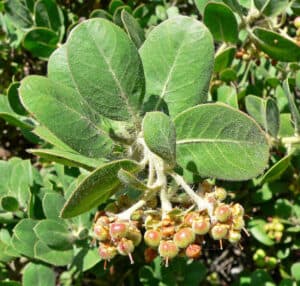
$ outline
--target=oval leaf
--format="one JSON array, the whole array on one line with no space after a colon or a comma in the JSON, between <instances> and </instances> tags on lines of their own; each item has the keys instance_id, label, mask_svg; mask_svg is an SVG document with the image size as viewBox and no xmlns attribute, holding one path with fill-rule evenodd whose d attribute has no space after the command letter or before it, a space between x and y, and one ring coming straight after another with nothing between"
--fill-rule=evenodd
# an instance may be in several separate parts
<instances>
[{"instance_id":1,"label":"oval leaf","mask_svg":"<svg viewBox=\"0 0 300 286\"><path fill-rule=\"evenodd\" d=\"M94 18L83 22L73 29L66 44L69 68L71 74L78 91L93 109L109 118L117 120L127 120L130 118L136 119L143 98L145 85L142 64L137 50L134 45L120 28L107 20Z\"/></svg>"},{"instance_id":2,"label":"oval leaf","mask_svg":"<svg viewBox=\"0 0 300 286\"><path fill-rule=\"evenodd\" d=\"M29 263L25 266L22 278L22 285L25 286L55 286L56 284L56 276L53 269L42 264L37 264L33 262Z\"/></svg>"},{"instance_id":3,"label":"oval leaf","mask_svg":"<svg viewBox=\"0 0 300 286\"><path fill-rule=\"evenodd\" d=\"M140 51L144 67L146 79L146 87L147 101L151 101L154 98L156 102L152 110L161 110L162 103L166 102L168 105L169 114L173 116L186 109L202 102L206 101L208 88L213 67L214 53L213 39L207 28L201 23L194 19L182 16L178 16L170 19L157 26L150 32Z\"/></svg>"},{"instance_id":4,"label":"oval leaf","mask_svg":"<svg viewBox=\"0 0 300 286\"><path fill-rule=\"evenodd\" d=\"M120 185L121 183L118 178L118 172L121 168L130 172L135 172L140 168L136 162L129 160L120 160L118 161L114 161L107 164L103 165L97 169L84 179L79 185L73 192L66 203L61 213L61 217L65 218L69 218L78 215L87 211L97 206L109 198L113 193Z\"/></svg>"},{"instance_id":5,"label":"oval leaf","mask_svg":"<svg viewBox=\"0 0 300 286\"><path fill-rule=\"evenodd\" d=\"M166 161L169 165L174 165L176 160L176 136L175 127L173 123L168 116L161 112L150 112L146 114L143 120L143 133L145 142L148 148L154 153Z\"/></svg>"},{"instance_id":6,"label":"oval leaf","mask_svg":"<svg viewBox=\"0 0 300 286\"><path fill-rule=\"evenodd\" d=\"M9 87L7 93L7 95L10 106L14 112L15 112L20 115L26 115L28 114L21 102L20 99L18 91L20 84L19 82L13 82Z\"/></svg>"},{"instance_id":7,"label":"oval leaf","mask_svg":"<svg viewBox=\"0 0 300 286\"><path fill-rule=\"evenodd\" d=\"M285 62L293 62L300 61L300 47L294 42L285 37L282 36L274 32L261 28L256 28L253 33L254 33L256 43L260 49L266 53L271 57L277 60Z\"/></svg>"},{"instance_id":8,"label":"oval leaf","mask_svg":"<svg viewBox=\"0 0 300 286\"><path fill-rule=\"evenodd\" d=\"M118 173L118 177L120 181L124 184L132 187L139 190L145 191L148 189L146 185L145 185L140 181L133 175L129 172L122 169L120 169Z\"/></svg>"},{"instance_id":9,"label":"oval leaf","mask_svg":"<svg viewBox=\"0 0 300 286\"><path fill-rule=\"evenodd\" d=\"M80 100L75 90L57 83L47 78L39 76L30 76L21 81L21 86L19 90L24 104L27 109L33 113L36 118L60 139L65 143L69 145L78 152L89 157L100 157L110 152L112 143L107 134L101 127L99 118L89 107L85 102Z\"/></svg>"},{"instance_id":10,"label":"oval leaf","mask_svg":"<svg viewBox=\"0 0 300 286\"><path fill-rule=\"evenodd\" d=\"M249 117L245 114L237 110L222 104L204 104L189 109L177 116L174 121L177 135L177 162L184 168L193 173L198 174L203 177L211 177L229 180L245 180L255 177L263 171L268 161L268 146L265 135L256 123Z\"/></svg>"},{"instance_id":11,"label":"oval leaf","mask_svg":"<svg viewBox=\"0 0 300 286\"><path fill-rule=\"evenodd\" d=\"M206 5L204 12L204 22L205 24L213 35L215 40L218 41L228 42L235 43L238 41L238 24L234 14L230 8L226 5L222 3L217 3L211 2Z\"/></svg>"},{"instance_id":12,"label":"oval leaf","mask_svg":"<svg viewBox=\"0 0 300 286\"><path fill-rule=\"evenodd\" d=\"M59 38L57 34L53 31L47 28L33 28L27 33L26 34L23 40L23 44L24 48L28 50L30 52L35 56L45 59L49 57L51 53L55 50L59 41Z\"/></svg>"}]
</instances>

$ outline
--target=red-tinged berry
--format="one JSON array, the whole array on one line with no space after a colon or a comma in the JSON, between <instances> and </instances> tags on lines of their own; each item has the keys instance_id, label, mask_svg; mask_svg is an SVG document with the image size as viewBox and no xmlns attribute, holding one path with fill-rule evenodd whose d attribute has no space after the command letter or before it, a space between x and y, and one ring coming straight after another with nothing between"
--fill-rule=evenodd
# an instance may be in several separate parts
<instances>
[{"instance_id":1,"label":"red-tinged berry","mask_svg":"<svg viewBox=\"0 0 300 286\"><path fill-rule=\"evenodd\" d=\"M200 218L198 219L193 221L192 226L192 230L193 230L195 234L202 235L204 235L208 233L210 229L211 225L209 219L210 218Z\"/></svg>"},{"instance_id":2,"label":"red-tinged berry","mask_svg":"<svg viewBox=\"0 0 300 286\"><path fill-rule=\"evenodd\" d=\"M148 247L150 248L146 248L144 252L144 255L146 263L151 263L158 255L157 251L155 249Z\"/></svg>"},{"instance_id":3,"label":"red-tinged berry","mask_svg":"<svg viewBox=\"0 0 300 286\"><path fill-rule=\"evenodd\" d=\"M109 232L107 227L97 223L97 224L94 225L94 233L96 237L99 241L105 241L110 239L110 237Z\"/></svg>"},{"instance_id":4,"label":"red-tinged berry","mask_svg":"<svg viewBox=\"0 0 300 286\"><path fill-rule=\"evenodd\" d=\"M219 222L226 222L231 216L231 210L229 206L224 204L225 205L221 205L217 207L215 211L215 215L216 217Z\"/></svg>"},{"instance_id":5,"label":"red-tinged berry","mask_svg":"<svg viewBox=\"0 0 300 286\"><path fill-rule=\"evenodd\" d=\"M154 230L147 230L144 235L144 240L145 242L149 247L156 248L158 247L162 238L162 235L160 231Z\"/></svg>"},{"instance_id":6,"label":"red-tinged berry","mask_svg":"<svg viewBox=\"0 0 300 286\"><path fill-rule=\"evenodd\" d=\"M123 238L118 242L117 247L118 253L124 256L129 256L131 263L132 265L134 262L131 253L133 252L135 247L134 246L133 242L131 240L124 238Z\"/></svg>"},{"instance_id":7,"label":"red-tinged berry","mask_svg":"<svg viewBox=\"0 0 300 286\"><path fill-rule=\"evenodd\" d=\"M228 232L228 226L223 224L217 224L211 228L211 235L214 240L221 240L225 238L227 236Z\"/></svg>"},{"instance_id":8,"label":"red-tinged berry","mask_svg":"<svg viewBox=\"0 0 300 286\"><path fill-rule=\"evenodd\" d=\"M114 222L116 223L111 223L110 226L109 231L110 235L113 240L122 238L126 236L128 232L128 224L124 222Z\"/></svg>"},{"instance_id":9,"label":"red-tinged berry","mask_svg":"<svg viewBox=\"0 0 300 286\"><path fill-rule=\"evenodd\" d=\"M195 234L191 228L186 227L179 230L174 236L173 240L177 247L181 248L185 248L190 244L194 242L195 238Z\"/></svg>"},{"instance_id":10,"label":"red-tinged berry","mask_svg":"<svg viewBox=\"0 0 300 286\"><path fill-rule=\"evenodd\" d=\"M117 254L117 250L116 247L112 246L108 244L100 243L100 245L98 251L100 256L102 260L106 260L109 261L113 259Z\"/></svg>"},{"instance_id":11,"label":"red-tinged berry","mask_svg":"<svg viewBox=\"0 0 300 286\"><path fill-rule=\"evenodd\" d=\"M228 234L228 240L230 243L235 244L239 242L241 238L241 234L240 231L230 230Z\"/></svg>"},{"instance_id":12,"label":"red-tinged berry","mask_svg":"<svg viewBox=\"0 0 300 286\"><path fill-rule=\"evenodd\" d=\"M159 255L164 258L166 263L166 267L168 267L168 264L169 260L177 256L179 251L178 247L175 244L172 240L168 240L166 241L161 241L158 249Z\"/></svg>"},{"instance_id":13,"label":"red-tinged berry","mask_svg":"<svg viewBox=\"0 0 300 286\"><path fill-rule=\"evenodd\" d=\"M187 214L186 214L184 218L184 224L188 226L192 226L193 221L198 218L199 218L199 213L195 212L191 212Z\"/></svg>"},{"instance_id":14,"label":"red-tinged berry","mask_svg":"<svg viewBox=\"0 0 300 286\"><path fill-rule=\"evenodd\" d=\"M201 246L197 244L190 244L186 249L185 253L188 258L195 259L199 258L201 254L201 250L202 250Z\"/></svg>"}]
</instances>

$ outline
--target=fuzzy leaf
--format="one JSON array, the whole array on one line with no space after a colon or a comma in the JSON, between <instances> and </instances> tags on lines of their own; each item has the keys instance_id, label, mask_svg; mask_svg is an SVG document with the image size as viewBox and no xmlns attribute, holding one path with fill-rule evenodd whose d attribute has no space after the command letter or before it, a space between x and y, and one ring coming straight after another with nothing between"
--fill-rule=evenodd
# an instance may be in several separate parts
<instances>
[{"instance_id":1,"label":"fuzzy leaf","mask_svg":"<svg viewBox=\"0 0 300 286\"><path fill-rule=\"evenodd\" d=\"M56 281L54 270L49 267L42 264L39 264L31 262L25 266L22 278L22 285L25 286L55 286L56 284L55 279Z\"/></svg>"},{"instance_id":2,"label":"fuzzy leaf","mask_svg":"<svg viewBox=\"0 0 300 286\"><path fill-rule=\"evenodd\" d=\"M193 173L198 174L203 177L210 177L229 180L246 180L254 177L262 173L268 161L268 146L265 135L256 123L249 117L245 114L228 106L221 104L204 104L189 109L183 112L176 117L174 121L176 129L177 139L177 161L181 167Z\"/></svg>"}]
</instances>

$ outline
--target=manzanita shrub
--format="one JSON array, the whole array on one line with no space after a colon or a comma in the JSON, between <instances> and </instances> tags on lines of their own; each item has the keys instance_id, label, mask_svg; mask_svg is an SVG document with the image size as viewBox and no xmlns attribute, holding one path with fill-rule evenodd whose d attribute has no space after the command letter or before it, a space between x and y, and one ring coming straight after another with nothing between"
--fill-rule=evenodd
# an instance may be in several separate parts
<instances>
[{"instance_id":1,"label":"manzanita shrub","mask_svg":"<svg viewBox=\"0 0 300 286\"><path fill-rule=\"evenodd\" d=\"M7 97L0 98L0 116L9 123L19 127L31 142L41 147L27 150L40 158L34 167L29 161L16 158L0 162L1 178L0 182L1 214L0 246L4 285L17 285L21 270L23 285L190 285L231 283L233 279L224 270L227 264L234 265L234 259L219 265L218 260L232 252L238 259L244 252L258 269L250 273L244 268L236 268L235 285L295 285L299 279L299 265L291 258L299 247L299 157L297 149L299 145L300 116L297 96L300 88L299 6L298 1L195 1L202 22L192 15L179 15L187 6L155 5L155 18L146 17L145 7L132 9L136 3L111 2L107 11L100 9L93 10L91 17L71 26L65 36L64 11L53 1L6 1L3 5L7 22L18 19L14 32L21 29L24 48L47 63L47 75L30 75L10 85ZM57 39L43 50L43 42L33 40L28 45L28 34L39 32L54 35ZM278 263L290 257L286 267ZM20 10L28 18L18 18ZM274 282L267 271L273 271ZM283 196L290 191L288 199ZM288 234L283 233L288 225Z\"/></svg>"}]
</instances>

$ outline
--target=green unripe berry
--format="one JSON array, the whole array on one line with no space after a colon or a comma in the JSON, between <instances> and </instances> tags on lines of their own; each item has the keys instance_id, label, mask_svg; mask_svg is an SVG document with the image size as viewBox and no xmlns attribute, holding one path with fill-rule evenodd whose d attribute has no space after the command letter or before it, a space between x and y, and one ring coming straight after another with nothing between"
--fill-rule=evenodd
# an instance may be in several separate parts
<instances>
[{"instance_id":1,"label":"green unripe berry","mask_svg":"<svg viewBox=\"0 0 300 286\"><path fill-rule=\"evenodd\" d=\"M104 226L101 224L95 224L94 227L94 233L96 237L99 241L105 241L110 239L110 237L109 233L108 228Z\"/></svg>"},{"instance_id":2,"label":"green unripe berry","mask_svg":"<svg viewBox=\"0 0 300 286\"><path fill-rule=\"evenodd\" d=\"M276 241L280 241L283 235L283 232L279 231L275 231L274 233L274 237Z\"/></svg>"},{"instance_id":3,"label":"green unripe berry","mask_svg":"<svg viewBox=\"0 0 300 286\"><path fill-rule=\"evenodd\" d=\"M128 225L127 223L119 222L115 222L110 224L109 232L112 239L118 239L122 238L126 236L128 232Z\"/></svg>"},{"instance_id":4,"label":"green unripe berry","mask_svg":"<svg viewBox=\"0 0 300 286\"><path fill-rule=\"evenodd\" d=\"M216 224L216 225L212 227L211 231L211 235L214 240L219 240L223 239L227 236L228 232L228 226L223 224Z\"/></svg>"},{"instance_id":5,"label":"green unripe berry","mask_svg":"<svg viewBox=\"0 0 300 286\"><path fill-rule=\"evenodd\" d=\"M99 250L98 248L99 256L100 256L102 260L106 260L110 261L112 259L117 255L117 251L116 247L112 246L108 244L106 244L100 243Z\"/></svg>"},{"instance_id":6,"label":"green unripe berry","mask_svg":"<svg viewBox=\"0 0 300 286\"><path fill-rule=\"evenodd\" d=\"M210 223L209 218L200 218L195 220L194 220L192 224L192 230L193 230L195 234L202 235L204 235L208 233L210 229L211 224Z\"/></svg>"},{"instance_id":7,"label":"green unripe berry","mask_svg":"<svg viewBox=\"0 0 300 286\"><path fill-rule=\"evenodd\" d=\"M173 239L176 246L180 248L184 248L186 247L193 242L194 242L195 238L195 234L191 228L182 228L176 233L175 234Z\"/></svg>"},{"instance_id":8,"label":"green unripe berry","mask_svg":"<svg viewBox=\"0 0 300 286\"><path fill-rule=\"evenodd\" d=\"M224 204L225 205L221 205L217 207L215 211L215 215L216 217L219 222L226 222L231 216L231 210L229 206Z\"/></svg>"},{"instance_id":9,"label":"green unripe berry","mask_svg":"<svg viewBox=\"0 0 300 286\"><path fill-rule=\"evenodd\" d=\"M202 250L201 246L197 244L190 244L186 249L185 253L188 258L195 259L199 258L201 254L201 250Z\"/></svg>"},{"instance_id":10,"label":"green unripe berry","mask_svg":"<svg viewBox=\"0 0 300 286\"><path fill-rule=\"evenodd\" d=\"M257 255L258 259L261 258L263 258L263 260L266 256L266 254L264 250L263 249L259 249L254 253Z\"/></svg>"},{"instance_id":11,"label":"green unripe berry","mask_svg":"<svg viewBox=\"0 0 300 286\"><path fill-rule=\"evenodd\" d=\"M158 247L161 241L162 237L162 235L160 231L154 230L147 230L144 235L144 240L145 242L149 247L156 248Z\"/></svg>"},{"instance_id":12,"label":"green unripe berry","mask_svg":"<svg viewBox=\"0 0 300 286\"><path fill-rule=\"evenodd\" d=\"M266 257L265 261L268 268L273 269L276 267L277 263L277 259L274 257Z\"/></svg>"},{"instance_id":13,"label":"green unripe berry","mask_svg":"<svg viewBox=\"0 0 300 286\"><path fill-rule=\"evenodd\" d=\"M228 240L230 243L235 244L239 242L241 238L241 233L239 231L231 230L230 229L228 236Z\"/></svg>"},{"instance_id":14,"label":"green unripe berry","mask_svg":"<svg viewBox=\"0 0 300 286\"><path fill-rule=\"evenodd\" d=\"M284 225L281 223L277 222L274 226L274 230L278 232L282 232L284 229Z\"/></svg>"},{"instance_id":15,"label":"green unripe berry","mask_svg":"<svg viewBox=\"0 0 300 286\"><path fill-rule=\"evenodd\" d=\"M171 259L178 255L179 250L178 248L172 240L168 240L166 241L161 241L159 245L158 251L160 256L164 258Z\"/></svg>"},{"instance_id":16,"label":"green unripe berry","mask_svg":"<svg viewBox=\"0 0 300 286\"><path fill-rule=\"evenodd\" d=\"M260 258L256 260L255 259L255 263L257 266L263 268L261 267L265 267L265 260L261 258Z\"/></svg>"},{"instance_id":17,"label":"green unripe berry","mask_svg":"<svg viewBox=\"0 0 300 286\"><path fill-rule=\"evenodd\" d=\"M132 228L132 229L130 228L127 234L127 238L131 240L133 242L134 246L138 246L141 243L142 239L142 235L140 231L136 228Z\"/></svg>"},{"instance_id":18,"label":"green unripe berry","mask_svg":"<svg viewBox=\"0 0 300 286\"><path fill-rule=\"evenodd\" d=\"M295 18L294 21L294 25L296 28L300 28L300 16L299 16Z\"/></svg>"}]
</instances>

